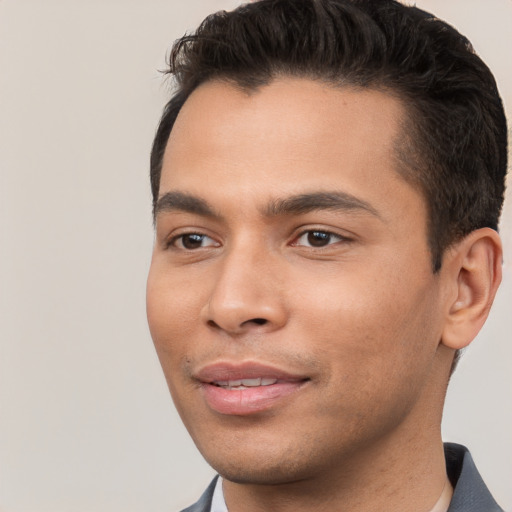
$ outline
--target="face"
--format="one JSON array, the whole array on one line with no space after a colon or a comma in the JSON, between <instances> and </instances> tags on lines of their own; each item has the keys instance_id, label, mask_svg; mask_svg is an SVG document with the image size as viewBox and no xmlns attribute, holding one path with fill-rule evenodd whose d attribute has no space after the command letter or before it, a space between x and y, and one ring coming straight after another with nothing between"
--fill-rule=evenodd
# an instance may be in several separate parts
<instances>
[{"instance_id":1,"label":"face","mask_svg":"<svg viewBox=\"0 0 512 512\"><path fill-rule=\"evenodd\" d=\"M383 92L337 88L304 79L281 79L250 94L224 83L205 83L188 98L174 126L165 152L156 219L156 239L147 290L147 308L151 333L176 407L200 451L214 468L229 479L237 482L279 483L314 477L343 465L363 451L370 450L394 436L414 435L418 420L431 407L429 387L442 329L441 280L432 273L426 233L426 208L421 195L397 174L394 147L404 113L400 102Z\"/></svg>"}]
</instances>

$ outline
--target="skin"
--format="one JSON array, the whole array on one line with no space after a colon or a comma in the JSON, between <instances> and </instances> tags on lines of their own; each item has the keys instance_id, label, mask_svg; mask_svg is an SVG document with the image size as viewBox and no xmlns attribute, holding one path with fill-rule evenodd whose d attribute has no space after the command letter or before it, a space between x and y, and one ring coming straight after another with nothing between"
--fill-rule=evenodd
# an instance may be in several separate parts
<instances>
[{"instance_id":1,"label":"skin","mask_svg":"<svg viewBox=\"0 0 512 512\"><path fill-rule=\"evenodd\" d=\"M226 83L212 82L201 85L186 102L171 133L164 158L156 223L156 238L147 291L147 307L150 330L177 410L203 456L223 477L226 502L230 512L325 510L343 502L345 511L431 510L446 484L440 429L443 401L454 350L470 342L483 322L499 279L499 239L487 229L447 251L441 271L433 275L427 240L426 206L421 193L398 175L394 149L406 111L399 100L383 92L334 87L305 79L282 78L250 94ZM209 407L196 376L202 367L217 363L263 363L308 379L300 388L264 411L248 415L221 414ZM343 200L336 207L314 206L318 193L340 194ZM290 208L290 198L313 193L305 212ZM483 268L484 259L488 266L476 277L470 267Z\"/></svg>"}]
</instances>

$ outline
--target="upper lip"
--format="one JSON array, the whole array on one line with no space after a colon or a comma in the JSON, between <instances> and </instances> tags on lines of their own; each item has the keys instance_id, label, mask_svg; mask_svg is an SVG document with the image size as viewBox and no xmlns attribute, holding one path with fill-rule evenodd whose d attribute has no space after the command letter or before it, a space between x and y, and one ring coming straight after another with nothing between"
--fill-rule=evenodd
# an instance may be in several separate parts
<instances>
[{"instance_id":1,"label":"upper lip","mask_svg":"<svg viewBox=\"0 0 512 512\"><path fill-rule=\"evenodd\" d=\"M218 362L206 365L202 367L196 372L193 373L193 377L202 382L206 383L210 383L222 381L227 381L260 378L266 378L275 379L279 381L299 381L308 380L307 376L285 371L274 366L255 362L244 362L240 363L224 362Z\"/></svg>"}]
</instances>

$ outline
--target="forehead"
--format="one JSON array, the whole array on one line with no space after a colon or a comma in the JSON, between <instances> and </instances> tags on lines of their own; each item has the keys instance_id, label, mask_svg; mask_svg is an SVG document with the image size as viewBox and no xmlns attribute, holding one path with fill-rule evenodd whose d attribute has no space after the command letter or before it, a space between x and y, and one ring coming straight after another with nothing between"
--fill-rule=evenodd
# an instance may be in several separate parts
<instances>
[{"instance_id":1,"label":"forehead","mask_svg":"<svg viewBox=\"0 0 512 512\"><path fill-rule=\"evenodd\" d=\"M168 141L163 161L160 196L170 190L179 190L204 195L205 189L211 194L258 195L265 195L271 199L274 192L280 197L319 189L328 190L335 188L357 196L379 190L392 194L395 181L404 181L396 171L398 167L395 146L400 136L405 109L397 98L382 91L333 86L309 79L283 78L253 91L246 91L226 82L208 82L196 89L182 107Z\"/></svg>"},{"instance_id":2,"label":"forehead","mask_svg":"<svg viewBox=\"0 0 512 512\"><path fill-rule=\"evenodd\" d=\"M213 81L201 85L191 95L182 107L169 138L167 148L169 152L199 140L205 148L214 147L217 151L224 146L228 148L235 135L240 143L243 138L250 137L255 145L263 142L274 150L285 145L298 146L318 138L324 141L323 147L328 146L343 148L357 140L370 142L385 150L389 149L399 131L399 126L404 115L404 108L399 100L391 94L373 89L346 87L333 87L323 82L297 78L274 79L270 84L254 90L244 90L228 82ZM255 138L255 130L259 130L259 136Z\"/></svg>"}]
</instances>

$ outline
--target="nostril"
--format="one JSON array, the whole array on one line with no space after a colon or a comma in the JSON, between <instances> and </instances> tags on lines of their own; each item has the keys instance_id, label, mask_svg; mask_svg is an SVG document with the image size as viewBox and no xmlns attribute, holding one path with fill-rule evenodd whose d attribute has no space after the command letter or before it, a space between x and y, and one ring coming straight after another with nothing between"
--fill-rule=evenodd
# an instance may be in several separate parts
<instances>
[{"instance_id":1,"label":"nostril","mask_svg":"<svg viewBox=\"0 0 512 512\"><path fill-rule=\"evenodd\" d=\"M265 325L268 321L267 319L263 318L255 318L242 322L241 326L248 324L263 325ZM208 324L209 327L217 328L215 329L221 328L222 330L222 327L213 320L208 320L207 324Z\"/></svg>"},{"instance_id":2,"label":"nostril","mask_svg":"<svg viewBox=\"0 0 512 512\"><path fill-rule=\"evenodd\" d=\"M263 318L255 318L248 321L254 323L258 325L263 325L267 323L267 320Z\"/></svg>"}]
</instances>

